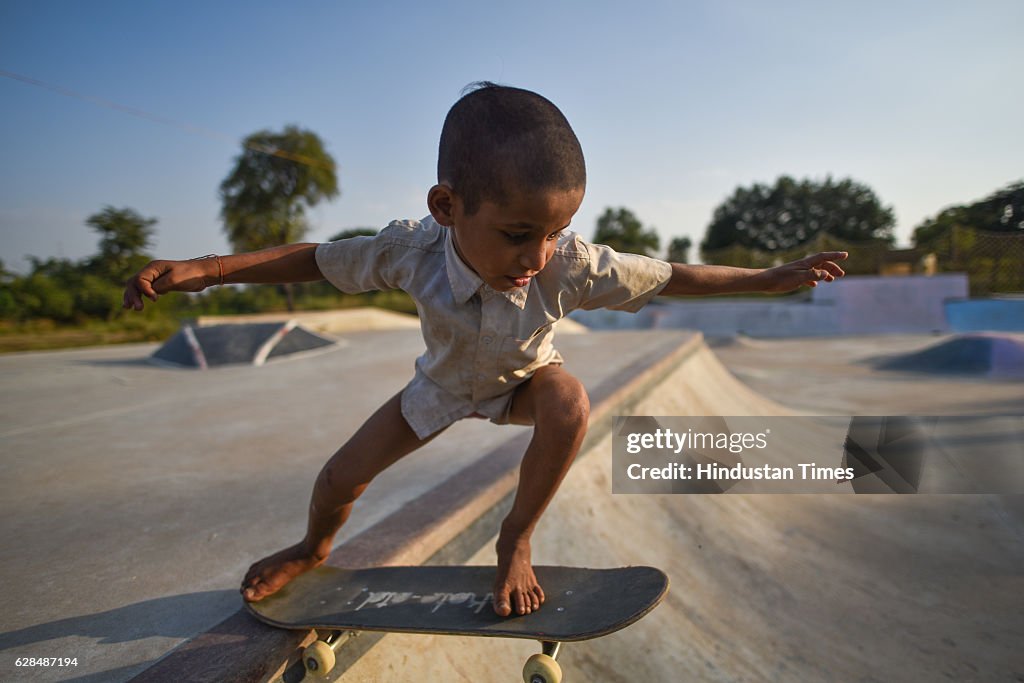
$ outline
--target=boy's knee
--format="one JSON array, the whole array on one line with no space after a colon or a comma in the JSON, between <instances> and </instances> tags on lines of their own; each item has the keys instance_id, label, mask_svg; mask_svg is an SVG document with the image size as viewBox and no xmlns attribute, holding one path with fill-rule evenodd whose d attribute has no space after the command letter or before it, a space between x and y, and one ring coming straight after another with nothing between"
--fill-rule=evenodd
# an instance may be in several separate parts
<instances>
[{"instance_id":1,"label":"boy's knee","mask_svg":"<svg viewBox=\"0 0 1024 683\"><path fill-rule=\"evenodd\" d=\"M538 387L540 398L537 402L536 424L549 423L560 428L582 433L587 429L590 413L590 404L589 397L582 383L575 377L563 371L547 375L542 385Z\"/></svg>"}]
</instances>

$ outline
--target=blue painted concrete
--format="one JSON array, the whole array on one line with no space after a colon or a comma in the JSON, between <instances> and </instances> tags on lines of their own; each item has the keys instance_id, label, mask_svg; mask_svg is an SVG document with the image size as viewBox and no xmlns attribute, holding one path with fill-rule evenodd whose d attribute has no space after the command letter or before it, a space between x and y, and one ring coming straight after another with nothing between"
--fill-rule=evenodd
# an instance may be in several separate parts
<instances>
[{"instance_id":1,"label":"blue painted concrete","mask_svg":"<svg viewBox=\"0 0 1024 683\"><path fill-rule=\"evenodd\" d=\"M992 331L1024 332L1024 297L1016 298L950 301L945 304L945 312L951 330L957 332Z\"/></svg>"}]
</instances>

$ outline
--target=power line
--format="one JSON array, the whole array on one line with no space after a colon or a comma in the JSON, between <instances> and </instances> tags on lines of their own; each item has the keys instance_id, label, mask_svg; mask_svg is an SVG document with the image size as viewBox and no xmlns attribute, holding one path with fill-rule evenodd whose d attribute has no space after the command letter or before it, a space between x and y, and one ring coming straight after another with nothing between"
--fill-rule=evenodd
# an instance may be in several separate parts
<instances>
[{"instance_id":1,"label":"power line","mask_svg":"<svg viewBox=\"0 0 1024 683\"><path fill-rule=\"evenodd\" d=\"M189 133L203 136L218 141L226 141L232 144L236 142L234 137L214 130L175 120L102 98L81 93L6 70L0 69L0 75L27 84L46 89L61 95L89 102L93 104L182 130ZM243 142L243 146L257 152L286 159L309 166L324 168L332 168L329 164L310 157L269 146Z\"/></svg>"}]
</instances>

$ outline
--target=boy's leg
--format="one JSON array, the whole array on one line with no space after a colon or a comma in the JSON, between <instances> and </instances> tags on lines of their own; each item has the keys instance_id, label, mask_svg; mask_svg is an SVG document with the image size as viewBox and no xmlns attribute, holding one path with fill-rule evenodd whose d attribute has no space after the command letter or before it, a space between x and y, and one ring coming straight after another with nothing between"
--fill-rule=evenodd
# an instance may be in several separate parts
<instances>
[{"instance_id":1,"label":"boy's leg","mask_svg":"<svg viewBox=\"0 0 1024 683\"><path fill-rule=\"evenodd\" d=\"M417 437L401 414L401 392L384 404L361 427L324 465L315 483L309 510L307 533L302 541L252 564L242 584L241 593L246 601L257 601L277 591L296 576L322 564L329 556L335 534L348 518L354 503L375 476L399 459L433 439L438 432L423 440Z\"/></svg>"},{"instance_id":2,"label":"boy's leg","mask_svg":"<svg viewBox=\"0 0 1024 683\"><path fill-rule=\"evenodd\" d=\"M530 554L530 538L537 523L572 463L585 435L589 417L589 400L581 382L560 366L547 366L537 371L531 379L516 389L512 404L510 422L534 425L534 433L521 463L518 487L512 507L502 524L497 544L498 573L494 588L494 609L498 615L526 614L538 609L544 601L544 595L533 572Z\"/></svg>"}]
</instances>

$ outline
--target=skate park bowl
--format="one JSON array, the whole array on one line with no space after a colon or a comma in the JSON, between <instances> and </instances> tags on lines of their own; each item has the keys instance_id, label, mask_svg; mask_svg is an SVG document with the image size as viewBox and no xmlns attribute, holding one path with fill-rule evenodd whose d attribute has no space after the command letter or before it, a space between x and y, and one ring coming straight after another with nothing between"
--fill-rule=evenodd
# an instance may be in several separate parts
<instances>
[{"instance_id":1,"label":"skate park bowl","mask_svg":"<svg viewBox=\"0 0 1024 683\"><path fill-rule=\"evenodd\" d=\"M995 379L1015 380L1024 378L1024 334L978 333L955 335L920 351L877 360L878 369L906 372L963 375L977 375Z\"/></svg>"},{"instance_id":2,"label":"skate park bowl","mask_svg":"<svg viewBox=\"0 0 1024 683\"><path fill-rule=\"evenodd\" d=\"M266 362L300 354L329 350L339 345L336 340L304 328L295 319L282 322L265 322L213 325L202 327L186 324L174 335L151 355L151 362L174 367L205 369L228 365L246 364L260 366Z\"/></svg>"},{"instance_id":3,"label":"skate park bowl","mask_svg":"<svg viewBox=\"0 0 1024 683\"><path fill-rule=\"evenodd\" d=\"M792 416L793 411L750 389L728 371L698 334L669 338L645 359L607 378L591 390L591 429L574 465L533 537L533 563L595 567L649 564L669 573L672 587L664 603L631 627L597 640L567 644L559 658L567 681L809 681L1021 680L1018 638L1024 626L1021 609L1024 518L1019 495L852 495L695 495L611 494L611 418L615 415ZM344 566L423 564L493 564L497 528L512 503L520 459L531 435L526 431L490 451L443 482L338 546L328 563ZM504 639L365 633L349 638L338 652L338 665L327 679L353 682L447 680L510 681L539 644ZM240 612L178 648L133 679L140 681L217 680L298 680L301 676L300 654L319 634L270 629ZM804 457L816 443L793 443L791 457ZM843 443L837 442L827 453L840 458Z\"/></svg>"}]
</instances>

